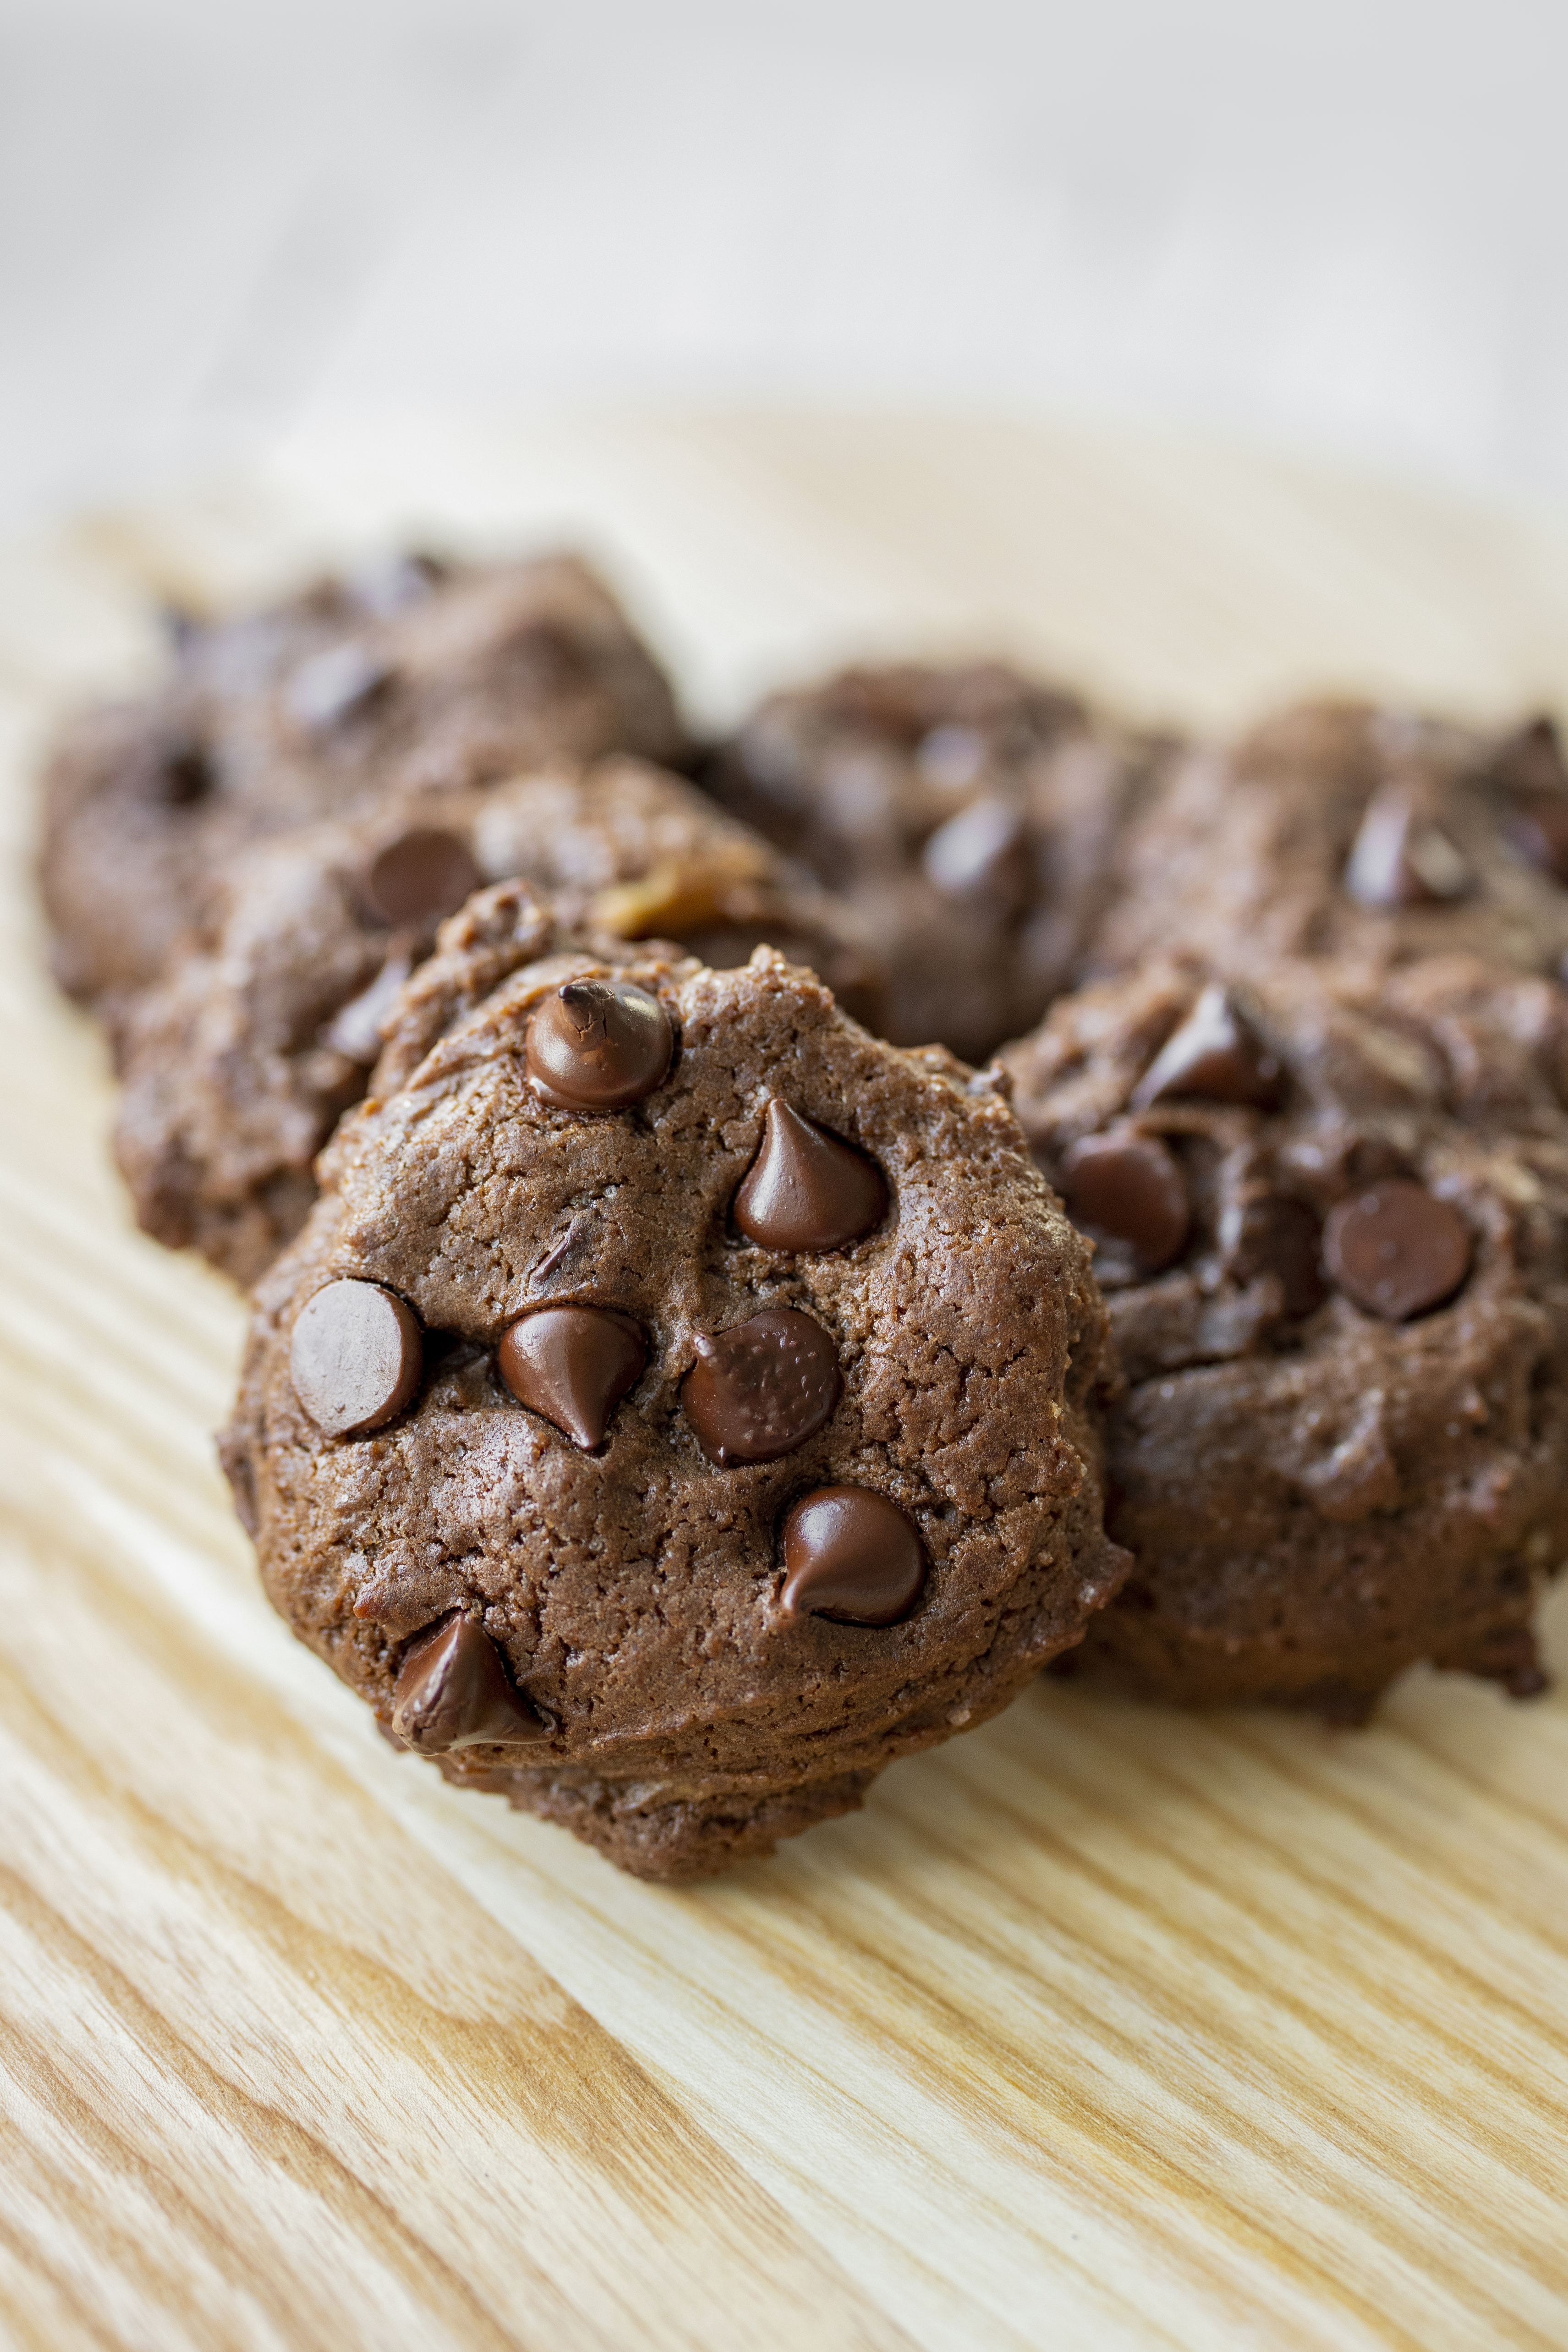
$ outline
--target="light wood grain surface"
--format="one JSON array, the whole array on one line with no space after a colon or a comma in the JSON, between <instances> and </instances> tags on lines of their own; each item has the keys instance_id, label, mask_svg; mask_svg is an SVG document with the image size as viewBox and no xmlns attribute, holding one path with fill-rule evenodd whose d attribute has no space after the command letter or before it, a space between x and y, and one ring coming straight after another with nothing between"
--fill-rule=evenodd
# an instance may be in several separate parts
<instances>
[{"instance_id":1,"label":"light wood grain surface","mask_svg":"<svg viewBox=\"0 0 1568 2352\"><path fill-rule=\"evenodd\" d=\"M417 525L476 541L583 529L610 556L709 709L841 646L997 641L1083 673L1151 713L1223 719L1298 683L1363 683L1479 711L1568 698L1568 539L1542 525L1226 454L1016 424L674 416L437 431L297 446L273 472L142 513L100 517L0 566L0 705L5 914L0 982L0 1448L5 1491L0 1637L0 2315L23 2347L1561 2347L1568 2329L1568 1707L1418 1673L1359 1735L1258 1714L1195 1720L1043 1685L986 1730L888 1772L864 1811L696 1893L637 1885L568 1839L388 1750L358 1705L269 1616L213 1465L243 1314L223 1283L135 1235L106 1160L110 1092L95 1036L49 992L26 887L27 761L62 699L147 666L146 588L235 593L330 550Z\"/></svg>"}]
</instances>

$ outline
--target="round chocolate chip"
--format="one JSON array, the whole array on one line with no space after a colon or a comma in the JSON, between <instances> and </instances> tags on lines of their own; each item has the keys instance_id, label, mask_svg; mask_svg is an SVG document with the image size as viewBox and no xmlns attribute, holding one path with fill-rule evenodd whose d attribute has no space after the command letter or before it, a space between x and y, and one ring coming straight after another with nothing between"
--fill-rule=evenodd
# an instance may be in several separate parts
<instances>
[{"instance_id":1,"label":"round chocolate chip","mask_svg":"<svg viewBox=\"0 0 1568 2352\"><path fill-rule=\"evenodd\" d=\"M923 1589L928 1567L920 1535L905 1514L884 1496L852 1485L819 1488L802 1498L790 1511L783 1531L785 1577L782 1605L790 1614L820 1616L867 1626L887 1626L907 1614Z\"/></svg>"},{"instance_id":2,"label":"round chocolate chip","mask_svg":"<svg viewBox=\"0 0 1568 2352\"><path fill-rule=\"evenodd\" d=\"M732 1214L741 1232L760 1246L773 1251L823 1253L841 1248L869 1232L884 1216L888 1188L878 1165L775 1097L768 1106L761 1147L735 1197Z\"/></svg>"},{"instance_id":3,"label":"round chocolate chip","mask_svg":"<svg viewBox=\"0 0 1568 2352\"><path fill-rule=\"evenodd\" d=\"M328 1436L359 1434L378 1427L405 1408L418 1385L424 1355L419 1326L405 1302L374 1283L345 1278L331 1282L311 1296L294 1324L289 1368L296 1394L316 1425Z\"/></svg>"},{"instance_id":4,"label":"round chocolate chip","mask_svg":"<svg viewBox=\"0 0 1568 2352\"><path fill-rule=\"evenodd\" d=\"M365 898L377 919L390 926L419 925L456 911L481 885L482 877L466 844L455 834L439 828L414 827L400 834L377 853L365 874Z\"/></svg>"},{"instance_id":5,"label":"round chocolate chip","mask_svg":"<svg viewBox=\"0 0 1568 2352\"><path fill-rule=\"evenodd\" d=\"M1191 1013L1172 1035L1131 1094L1131 1108L1141 1109L1165 1099L1195 1097L1268 1109L1277 1107L1282 1089L1281 1067L1223 985L1213 983L1203 991Z\"/></svg>"},{"instance_id":6,"label":"round chocolate chip","mask_svg":"<svg viewBox=\"0 0 1568 2352\"><path fill-rule=\"evenodd\" d=\"M674 1046L670 1022L657 996L633 984L617 981L569 981L541 1003L529 1022L525 1062L537 1090L550 1102L567 1108L602 1111L625 1107L652 1093L667 1076Z\"/></svg>"},{"instance_id":7,"label":"round chocolate chip","mask_svg":"<svg viewBox=\"0 0 1568 2352\"><path fill-rule=\"evenodd\" d=\"M500 1343L497 1363L506 1385L519 1402L542 1416L584 1451L601 1444L615 1406L635 1384L648 1359L642 1331L632 1318L611 1309L569 1305L539 1308L510 1326Z\"/></svg>"},{"instance_id":8,"label":"round chocolate chip","mask_svg":"<svg viewBox=\"0 0 1568 2352\"><path fill-rule=\"evenodd\" d=\"M1402 1321L1433 1308L1450 1297L1467 1277L1474 1240L1466 1221L1453 1206L1408 1179L1389 1179L1336 1204L1325 1224L1322 1250L1329 1275L1338 1289L1360 1307L1390 1321Z\"/></svg>"},{"instance_id":9,"label":"round chocolate chip","mask_svg":"<svg viewBox=\"0 0 1568 2352\"><path fill-rule=\"evenodd\" d=\"M532 1742L543 1736L547 1727L531 1705L513 1686L497 1645L475 1621L460 1612L426 1629L411 1644L395 1685L392 1728L397 1738L424 1754L435 1755L481 1744Z\"/></svg>"},{"instance_id":10,"label":"round chocolate chip","mask_svg":"<svg viewBox=\"0 0 1568 2352\"><path fill-rule=\"evenodd\" d=\"M1143 1266L1152 1273L1164 1269L1181 1255L1190 1228L1190 1204L1181 1167L1168 1146L1159 1138L1127 1130L1085 1138L1069 1149L1061 1167L1061 1188L1069 1214L1078 1224L1128 1243Z\"/></svg>"},{"instance_id":11,"label":"round chocolate chip","mask_svg":"<svg viewBox=\"0 0 1568 2352\"><path fill-rule=\"evenodd\" d=\"M768 1309L717 1335L697 1338L698 1360L681 1384L682 1406L706 1455L719 1464L768 1462L791 1453L822 1427L836 1408L843 1385L832 1339L813 1318L795 1309Z\"/></svg>"}]
</instances>

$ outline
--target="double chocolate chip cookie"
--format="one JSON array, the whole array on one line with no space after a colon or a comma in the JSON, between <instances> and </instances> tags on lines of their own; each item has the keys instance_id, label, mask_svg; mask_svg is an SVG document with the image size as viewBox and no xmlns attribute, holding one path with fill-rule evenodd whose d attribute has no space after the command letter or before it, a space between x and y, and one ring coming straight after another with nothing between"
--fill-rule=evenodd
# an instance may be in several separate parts
<instances>
[{"instance_id":1,"label":"double chocolate chip cookie","mask_svg":"<svg viewBox=\"0 0 1568 2352\"><path fill-rule=\"evenodd\" d=\"M1542 1686L1531 1627L1540 1588L1568 1549L1568 1002L1553 983L1460 958L1423 961L1378 979L1329 964L1283 963L1246 989L1168 967L1082 992L1005 1056L1022 1123L1076 1222L1091 1236L1129 1384L1108 1425L1108 1527L1136 1561L1120 1603L1093 1631L1082 1655L1148 1696L1201 1704L1265 1699L1356 1720L1394 1675L1417 1659L1497 1677L1521 1696Z\"/></svg>"},{"instance_id":2,"label":"double chocolate chip cookie","mask_svg":"<svg viewBox=\"0 0 1568 2352\"><path fill-rule=\"evenodd\" d=\"M92 711L68 730L47 774L41 877L58 979L75 996L99 1003L156 979L178 939L206 916L216 879L233 852L254 839L415 794L471 789L558 758L584 761L618 749L678 761L686 748L667 681L605 588L582 562L563 557L507 565L455 567L411 558L343 582L329 582L263 612L214 625L182 629L174 673L150 698Z\"/></svg>"},{"instance_id":3,"label":"double chocolate chip cookie","mask_svg":"<svg viewBox=\"0 0 1568 2352\"><path fill-rule=\"evenodd\" d=\"M1100 971L1130 968L1154 954L1193 952L1233 971L1264 971L1280 956L1339 957L1384 967L1432 955L1477 953L1505 968L1558 974L1568 942L1568 774L1550 720L1500 736L1360 704L1313 703L1276 714L1231 748L1204 747L1168 763L1122 841L1120 894L1098 929L1088 961Z\"/></svg>"},{"instance_id":4,"label":"double chocolate chip cookie","mask_svg":"<svg viewBox=\"0 0 1568 2352\"><path fill-rule=\"evenodd\" d=\"M619 938L657 934L688 942L711 964L741 963L763 940L812 967L858 1012L877 1009L872 961L850 913L767 843L725 815L685 781L635 760L612 759L584 771L561 769L472 790L399 798L366 815L308 826L236 855L214 887L207 922L172 957L163 979L122 1001L113 1030L124 1087L116 1134L118 1158L143 1227L170 1246L195 1246L240 1282L251 1282L301 1224L315 1195L311 1163L342 1112L363 1094L381 1044L381 1023L404 981L431 950L437 924L485 884L521 876L550 895L554 920L529 945L537 956L574 925Z\"/></svg>"},{"instance_id":5,"label":"double chocolate chip cookie","mask_svg":"<svg viewBox=\"0 0 1568 2352\"><path fill-rule=\"evenodd\" d=\"M1083 1631L1124 1566L1103 1535L1091 1397L1106 1373L1104 1318L1082 1247L1037 1171L1006 1103L938 1050L917 1055L878 1043L843 1014L823 985L765 948L729 972L654 950L521 961L539 916L515 884L478 899L395 1011L374 1097L344 1120L322 1161L323 1194L301 1236L262 1283L226 1459L275 1605L401 1740L460 1781L563 1822L639 1874L677 1879L710 1872L857 1803L881 1766L989 1715Z\"/></svg>"},{"instance_id":6,"label":"double chocolate chip cookie","mask_svg":"<svg viewBox=\"0 0 1568 2352\"><path fill-rule=\"evenodd\" d=\"M826 884L847 894L868 923L889 974L888 1034L900 1044L938 1040L974 1062L1037 1020L1055 992L1072 982L1113 884L1117 839L1160 757L1159 747L1116 735L1068 696L995 664L849 670L822 685L770 697L718 756L709 782L737 814L809 861Z\"/></svg>"}]
</instances>

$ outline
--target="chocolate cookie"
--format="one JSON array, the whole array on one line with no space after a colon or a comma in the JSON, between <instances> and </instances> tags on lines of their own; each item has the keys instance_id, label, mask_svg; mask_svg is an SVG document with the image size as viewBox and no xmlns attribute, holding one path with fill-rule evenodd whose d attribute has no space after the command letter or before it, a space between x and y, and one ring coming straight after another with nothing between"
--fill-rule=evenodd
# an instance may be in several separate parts
<instances>
[{"instance_id":1,"label":"chocolate cookie","mask_svg":"<svg viewBox=\"0 0 1568 2352\"><path fill-rule=\"evenodd\" d=\"M1236 972L1264 970L1279 956L1335 956L1383 966L1436 954L1478 953L1502 966L1558 974L1568 942L1568 781L1553 726L1545 719L1502 737L1356 704L1317 703L1275 715L1229 751L1207 747L1169 762L1121 844L1118 895L1099 928L1087 960L1101 971L1129 968L1154 954L1192 952Z\"/></svg>"},{"instance_id":2,"label":"chocolate cookie","mask_svg":"<svg viewBox=\"0 0 1568 2352\"><path fill-rule=\"evenodd\" d=\"M730 807L809 862L830 887L846 892L867 921L889 972L889 1035L900 1044L937 1039L974 1061L1036 1020L1055 993L1076 979L1081 950L1106 903L1119 830L1140 798L1157 748L1114 736L1072 698L997 665L849 670L820 686L770 697L718 757L709 782Z\"/></svg>"},{"instance_id":3,"label":"chocolate cookie","mask_svg":"<svg viewBox=\"0 0 1568 2352\"><path fill-rule=\"evenodd\" d=\"M1400 1669L1418 1659L1500 1678L1519 1696L1541 1687L1531 1628L1540 1586L1568 1553L1568 1005L1559 987L1459 957L1413 963L1379 981L1331 967L1283 964L1247 991L1167 967L1082 992L1002 1058L1040 1162L1099 1249L1096 1262L1130 1386L1109 1421L1109 1528L1137 1562L1119 1605L1098 1624L1082 1655L1147 1696L1196 1704L1268 1700L1354 1719Z\"/></svg>"},{"instance_id":4,"label":"chocolate cookie","mask_svg":"<svg viewBox=\"0 0 1568 2352\"><path fill-rule=\"evenodd\" d=\"M672 936L717 966L740 963L763 940L812 967L857 1011L876 1013L871 961L850 913L761 838L726 816L685 781L637 761L616 758L584 771L552 771L471 791L404 798L371 814L308 827L235 856L214 892L207 929L174 956L163 980L123 1002L114 1031L124 1087L115 1142L142 1227L171 1246L194 1246L241 1282L251 1282L302 1223L315 1194L310 1165L342 1111L363 1093L381 1044L380 1024L401 983L431 950L437 924L483 885L517 875L551 895L554 922L528 936L527 956L543 954L574 925L617 937Z\"/></svg>"},{"instance_id":5,"label":"chocolate cookie","mask_svg":"<svg viewBox=\"0 0 1568 2352\"><path fill-rule=\"evenodd\" d=\"M668 761L683 755L683 738L666 680L604 585L580 562L565 557L493 567L448 567L410 559L354 580L323 584L258 614L182 632L174 671L152 698L89 713L68 731L47 772L41 875L58 979L74 994L91 1001L146 984L160 973L176 940L205 913L216 873L249 840L415 793L470 789L561 757L583 761L618 749Z\"/></svg>"},{"instance_id":6,"label":"chocolate cookie","mask_svg":"<svg viewBox=\"0 0 1568 2352\"><path fill-rule=\"evenodd\" d=\"M1104 1319L1082 1247L1037 1171L1006 1104L939 1050L913 1055L876 1042L839 1012L827 990L765 948L731 972L634 949L530 963L497 980L515 886L475 902L468 955L450 943L412 984L372 1100L346 1118L321 1162L324 1193L301 1236L262 1282L226 1459L274 1604L406 1744L437 1759L447 1776L563 1822L634 1872L672 1879L710 1872L855 1803L883 1764L988 1716L1083 1630L1124 1566L1103 1535L1090 1398L1105 1373Z\"/></svg>"}]
</instances>

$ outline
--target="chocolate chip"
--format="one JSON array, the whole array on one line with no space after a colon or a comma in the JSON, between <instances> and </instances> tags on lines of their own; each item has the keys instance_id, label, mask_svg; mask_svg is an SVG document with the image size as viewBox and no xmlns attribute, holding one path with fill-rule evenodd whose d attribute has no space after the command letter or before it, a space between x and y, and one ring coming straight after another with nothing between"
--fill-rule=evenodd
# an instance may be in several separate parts
<instances>
[{"instance_id":1,"label":"chocolate chip","mask_svg":"<svg viewBox=\"0 0 1568 2352\"><path fill-rule=\"evenodd\" d=\"M1027 893L1030 877L1027 843L1022 815L1016 808L994 797L980 797L948 819L927 840L921 860L928 878L945 897L984 899L1005 912L1015 910Z\"/></svg>"},{"instance_id":2,"label":"chocolate chip","mask_svg":"<svg viewBox=\"0 0 1568 2352\"><path fill-rule=\"evenodd\" d=\"M769 1101L761 1147L732 1203L735 1223L742 1234L764 1249L784 1252L827 1252L840 1248L868 1234L881 1219L887 1208L888 1189L879 1167L823 1128L776 1098Z\"/></svg>"},{"instance_id":3,"label":"chocolate chip","mask_svg":"<svg viewBox=\"0 0 1568 2352\"><path fill-rule=\"evenodd\" d=\"M1158 1138L1127 1130L1084 1138L1068 1150L1061 1167L1061 1190L1074 1223L1128 1243L1145 1269L1152 1273L1164 1269L1181 1255L1190 1228L1190 1207L1184 1174L1172 1150Z\"/></svg>"},{"instance_id":4,"label":"chocolate chip","mask_svg":"<svg viewBox=\"0 0 1568 2352\"><path fill-rule=\"evenodd\" d=\"M786 1518L784 1533L785 1580L782 1599L785 1612L869 1626L887 1626L907 1614L923 1589L928 1567L920 1535L905 1514L885 1496L859 1486L837 1486L817 1489L797 1501Z\"/></svg>"},{"instance_id":5,"label":"chocolate chip","mask_svg":"<svg viewBox=\"0 0 1568 2352\"><path fill-rule=\"evenodd\" d=\"M1345 868L1345 887L1363 905L1379 908L1450 901L1465 896L1474 878L1462 855L1442 829L1420 817L1408 793L1391 786L1377 793L1369 803Z\"/></svg>"},{"instance_id":6,"label":"chocolate chip","mask_svg":"<svg viewBox=\"0 0 1568 2352\"><path fill-rule=\"evenodd\" d=\"M300 725L311 730L325 730L367 707L387 684L393 675L388 664L365 646L352 639L302 660L292 673L285 694L289 713Z\"/></svg>"},{"instance_id":7,"label":"chocolate chip","mask_svg":"<svg viewBox=\"0 0 1568 2352\"><path fill-rule=\"evenodd\" d=\"M395 1685L392 1728L396 1737L421 1752L431 1756L482 1744L533 1742L544 1736L547 1727L537 1712L513 1686L498 1646L474 1620L460 1612L445 1619L416 1638L408 1650Z\"/></svg>"},{"instance_id":8,"label":"chocolate chip","mask_svg":"<svg viewBox=\"0 0 1568 2352\"><path fill-rule=\"evenodd\" d=\"M529 1023L525 1061L536 1088L550 1103L574 1109L607 1110L626 1106L652 1093L666 1076L674 1046L669 1019L656 996L628 982L585 980L566 982L537 1008Z\"/></svg>"},{"instance_id":9,"label":"chocolate chip","mask_svg":"<svg viewBox=\"0 0 1568 2352\"><path fill-rule=\"evenodd\" d=\"M1323 1255L1333 1285L1354 1303L1389 1321L1402 1321L1442 1304L1458 1288L1468 1272L1473 1245L1471 1231L1457 1209L1412 1181L1392 1178L1338 1203L1329 1215L1324 1231Z\"/></svg>"},{"instance_id":10,"label":"chocolate chip","mask_svg":"<svg viewBox=\"0 0 1568 2352\"><path fill-rule=\"evenodd\" d=\"M1505 740L1493 757L1490 771L1491 781L1507 790L1547 796L1568 793L1568 770L1555 721L1543 714Z\"/></svg>"},{"instance_id":11,"label":"chocolate chip","mask_svg":"<svg viewBox=\"0 0 1568 2352\"><path fill-rule=\"evenodd\" d=\"M1276 1108L1282 1092L1281 1067L1223 986L1215 982L1205 989L1185 1021L1174 1032L1131 1095L1131 1108L1142 1109L1164 1099L1195 1097L1266 1108Z\"/></svg>"},{"instance_id":12,"label":"chocolate chip","mask_svg":"<svg viewBox=\"0 0 1568 2352\"><path fill-rule=\"evenodd\" d=\"M768 1462L793 1452L826 1423L837 1403L843 1387L833 1340L811 1317L794 1309L768 1309L715 1336L700 1335L695 1342L699 1360L681 1384L681 1402L705 1454L719 1464Z\"/></svg>"},{"instance_id":13,"label":"chocolate chip","mask_svg":"<svg viewBox=\"0 0 1568 2352\"><path fill-rule=\"evenodd\" d=\"M362 992L341 1007L320 1033L320 1043L366 1068L374 1064L381 1049L384 1023L399 991L413 969L407 950L398 950L389 954L380 971Z\"/></svg>"},{"instance_id":14,"label":"chocolate chip","mask_svg":"<svg viewBox=\"0 0 1568 2352\"><path fill-rule=\"evenodd\" d=\"M389 926L419 925L456 911L481 885L482 877L466 844L457 835L440 828L413 827L396 835L374 856L364 877L366 900L377 919Z\"/></svg>"},{"instance_id":15,"label":"chocolate chip","mask_svg":"<svg viewBox=\"0 0 1568 2352\"><path fill-rule=\"evenodd\" d=\"M636 1383L648 1359L642 1331L632 1318L611 1309L570 1305L542 1307L511 1325L500 1343L497 1362L503 1381L519 1402L542 1416L584 1451L602 1444L614 1407Z\"/></svg>"},{"instance_id":16,"label":"chocolate chip","mask_svg":"<svg viewBox=\"0 0 1568 2352\"><path fill-rule=\"evenodd\" d=\"M312 1296L294 1323L289 1367L296 1395L318 1427L328 1436L360 1434L382 1425L406 1406L419 1383L423 1355L420 1328L407 1306L391 1292L372 1282L345 1278L331 1282Z\"/></svg>"},{"instance_id":17,"label":"chocolate chip","mask_svg":"<svg viewBox=\"0 0 1568 2352\"><path fill-rule=\"evenodd\" d=\"M1247 1202L1241 1211L1237 1236L1232 1257L1233 1269L1245 1284L1270 1273L1279 1279L1285 1313L1295 1319L1314 1312L1328 1293L1321 1268L1321 1233L1317 1216L1307 1203L1285 1194L1268 1194Z\"/></svg>"},{"instance_id":18,"label":"chocolate chip","mask_svg":"<svg viewBox=\"0 0 1568 2352\"><path fill-rule=\"evenodd\" d=\"M194 736L178 736L165 745L159 762L158 782L160 795L166 806L187 808L209 796L216 781L205 749Z\"/></svg>"}]
</instances>

